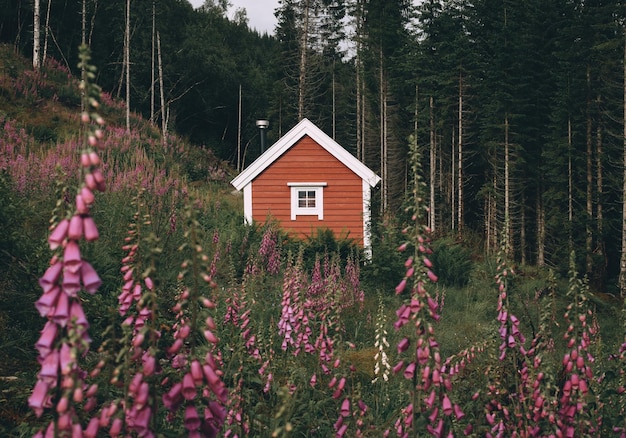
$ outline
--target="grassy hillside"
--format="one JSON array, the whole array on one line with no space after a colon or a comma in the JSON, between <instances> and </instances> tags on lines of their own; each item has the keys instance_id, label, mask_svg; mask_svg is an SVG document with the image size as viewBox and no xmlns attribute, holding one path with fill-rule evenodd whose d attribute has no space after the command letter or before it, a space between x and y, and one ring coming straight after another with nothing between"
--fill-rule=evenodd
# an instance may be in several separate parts
<instances>
[{"instance_id":1,"label":"grassy hillside","mask_svg":"<svg viewBox=\"0 0 626 438\"><path fill-rule=\"evenodd\" d=\"M208 151L173 135L164 143L157 128L134 116L130 133L125 130L122 104L103 94L99 111L108 123L97 150L106 179L106 191L99 193L89 213L76 212L74 198L81 186L83 140L78 82L54 62L34 74L26 61L0 45L0 224L0 420L0 436L28 436L50 427L60 437L75 424L88 436L115 435L115 427L139 436L150 430L165 436L335 436L390 436L504 435L546 436L559 431L577 436L603 436L624 430L624 358L621 303L611 296L590 290L574 271L565 278L482 254L479 244L442 237L434 241L420 221L423 211L407 199L406 222L400 217L375 223L372 263L361 263L359 252L349 241L338 241L323 231L304 243L288 239L275 224L243 226L241 200L228 184L232 172ZM67 248L78 241L82 263L89 261L101 281L96 293L68 292L72 266L67 263L42 296L49 269L70 259ZM100 236L95 242L68 236L57 249L49 247L48 236L66 218L93 216ZM56 285L83 309L87 319L60 315L60 297L44 306L40 300ZM48 319L56 331L50 346L41 340L49 332ZM67 344L74 348L71 360L61 354ZM52 372L46 359L59 350ZM34 396L42 381L46 398Z\"/></svg>"}]
</instances>

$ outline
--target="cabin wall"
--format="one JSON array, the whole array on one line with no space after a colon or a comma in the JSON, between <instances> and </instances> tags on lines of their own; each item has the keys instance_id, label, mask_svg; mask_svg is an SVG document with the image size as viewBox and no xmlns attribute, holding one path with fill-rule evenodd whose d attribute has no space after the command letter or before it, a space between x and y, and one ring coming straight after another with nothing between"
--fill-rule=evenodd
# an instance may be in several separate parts
<instances>
[{"instance_id":1,"label":"cabin wall","mask_svg":"<svg viewBox=\"0 0 626 438\"><path fill-rule=\"evenodd\" d=\"M319 227L330 228L338 238L347 236L363 244L363 204L362 179L315 142L309 136L305 136L253 180L252 187L252 215L254 220L261 223L266 221L268 215L278 220L283 228L292 235L302 237L309 235ZM324 182L328 184L324 189L324 220L318 220L317 216L297 216L296 221L291 220L290 189L288 182Z\"/></svg>"}]
</instances>

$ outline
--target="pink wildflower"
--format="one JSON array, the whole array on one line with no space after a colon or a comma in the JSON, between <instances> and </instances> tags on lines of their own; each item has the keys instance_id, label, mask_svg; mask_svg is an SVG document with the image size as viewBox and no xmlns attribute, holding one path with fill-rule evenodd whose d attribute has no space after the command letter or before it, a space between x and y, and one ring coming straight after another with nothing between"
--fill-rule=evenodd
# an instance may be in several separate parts
<instances>
[{"instance_id":1,"label":"pink wildflower","mask_svg":"<svg viewBox=\"0 0 626 438\"><path fill-rule=\"evenodd\" d=\"M67 272L76 273L79 271L82 262L80 250L78 245L76 241L70 240L67 244L64 251L63 260L63 266Z\"/></svg>"},{"instance_id":2,"label":"pink wildflower","mask_svg":"<svg viewBox=\"0 0 626 438\"><path fill-rule=\"evenodd\" d=\"M28 401L29 406L34 410L36 415L38 418L42 415L45 408L50 406L48 392L50 385L42 380L38 380Z\"/></svg>"},{"instance_id":3,"label":"pink wildflower","mask_svg":"<svg viewBox=\"0 0 626 438\"><path fill-rule=\"evenodd\" d=\"M60 247L67 236L70 220L64 219L59 222L48 238L49 245L51 250L55 250L56 248Z\"/></svg>"},{"instance_id":4,"label":"pink wildflower","mask_svg":"<svg viewBox=\"0 0 626 438\"><path fill-rule=\"evenodd\" d=\"M71 218L67 234L67 236L70 240L74 240L76 241L81 239L83 235L83 221L82 217L78 215L75 215Z\"/></svg>"},{"instance_id":5,"label":"pink wildflower","mask_svg":"<svg viewBox=\"0 0 626 438\"><path fill-rule=\"evenodd\" d=\"M56 285L61 273L63 267L60 262L56 262L48 268L42 277L40 278L39 283L45 293L52 289Z\"/></svg>"},{"instance_id":6,"label":"pink wildflower","mask_svg":"<svg viewBox=\"0 0 626 438\"><path fill-rule=\"evenodd\" d=\"M41 332L41 336L40 337L36 344L36 347L41 357L45 357L49 355L52 350L54 341L56 338L58 330L58 326L51 321L47 321L44 327Z\"/></svg>"},{"instance_id":7,"label":"pink wildflower","mask_svg":"<svg viewBox=\"0 0 626 438\"><path fill-rule=\"evenodd\" d=\"M194 431L200 429L201 422L196 409L194 405L188 405L185 409L185 415L184 424L186 429L190 431Z\"/></svg>"},{"instance_id":8,"label":"pink wildflower","mask_svg":"<svg viewBox=\"0 0 626 438\"><path fill-rule=\"evenodd\" d=\"M87 241L94 241L98 239L99 235L97 227L94 220L91 216L83 216L83 228L84 236Z\"/></svg>"},{"instance_id":9,"label":"pink wildflower","mask_svg":"<svg viewBox=\"0 0 626 438\"><path fill-rule=\"evenodd\" d=\"M36 301L35 305L37 309L42 317L46 317L53 311L59 296L61 290L58 286L54 286L46 292Z\"/></svg>"},{"instance_id":10,"label":"pink wildflower","mask_svg":"<svg viewBox=\"0 0 626 438\"><path fill-rule=\"evenodd\" d=\"M81 272L80 270L83 285L87 292L91 293L91 294L95 293L102 283L100 278L95 270L89 262L83 261L81 267Z\"/></svg>"}]
</instances>

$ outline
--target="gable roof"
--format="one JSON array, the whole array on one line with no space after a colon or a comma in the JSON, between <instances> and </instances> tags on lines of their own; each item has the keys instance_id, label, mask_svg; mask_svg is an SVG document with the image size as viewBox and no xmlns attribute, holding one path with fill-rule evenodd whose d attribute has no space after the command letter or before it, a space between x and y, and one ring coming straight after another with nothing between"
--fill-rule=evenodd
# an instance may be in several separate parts
<instances>
[{"instance_id":1,"label":"gable roof","mask_svg":"<svg viewBox=\"0 0 626 438\"><path fill-rule=\"evenodd\" d=\"M305 117L295 126L270 147L249 166L230 182L239 191L253 180L302 138L307 135L339 161L351 170L363 180L373 187L381 180L377 175L324 132Z\"/></svg>"}]
</instances>

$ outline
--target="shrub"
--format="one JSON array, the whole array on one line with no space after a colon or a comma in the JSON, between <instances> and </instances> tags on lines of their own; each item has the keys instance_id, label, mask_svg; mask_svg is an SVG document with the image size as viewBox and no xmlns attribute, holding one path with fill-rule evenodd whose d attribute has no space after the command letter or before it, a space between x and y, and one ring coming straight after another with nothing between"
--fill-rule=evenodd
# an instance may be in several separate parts
<instances>
[{"instance_id":1,"label":"shrub","mask_svg":"<svg viewBox=\"0 0 626 438\"><path fill-rule=\"evenodd\" d=\"M435 242L433 246L433 253L430 258L433 264L433 269L437 275L441 284L445 286L456 287L462 287L467 285L469 281L472 268L471 252L465 247L449 238L443 238Z\"/></svg>"}]
</instances>

